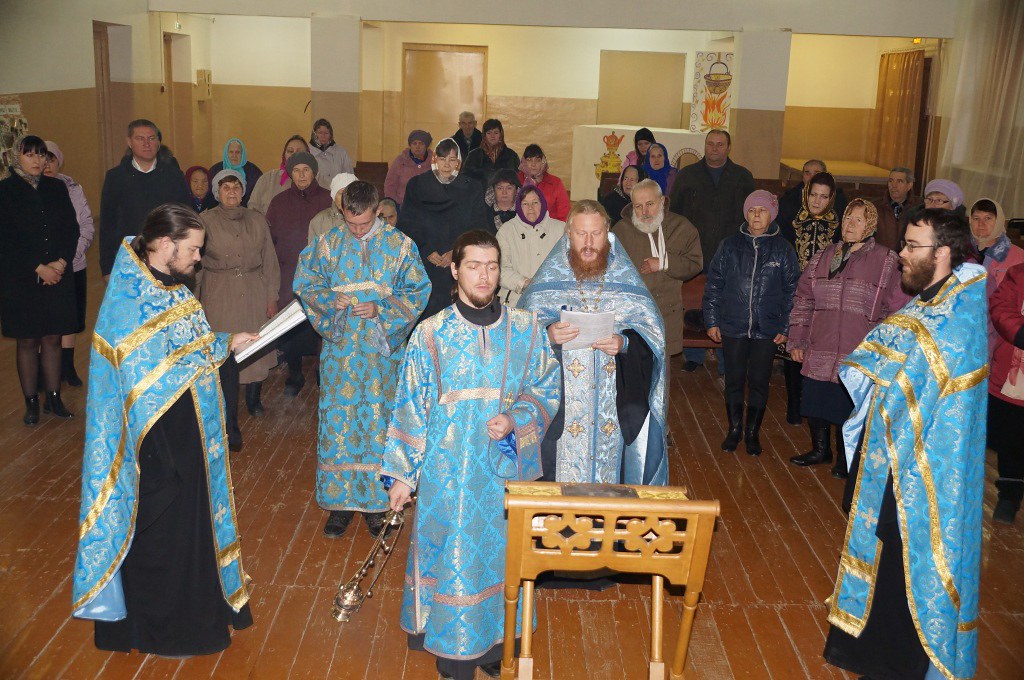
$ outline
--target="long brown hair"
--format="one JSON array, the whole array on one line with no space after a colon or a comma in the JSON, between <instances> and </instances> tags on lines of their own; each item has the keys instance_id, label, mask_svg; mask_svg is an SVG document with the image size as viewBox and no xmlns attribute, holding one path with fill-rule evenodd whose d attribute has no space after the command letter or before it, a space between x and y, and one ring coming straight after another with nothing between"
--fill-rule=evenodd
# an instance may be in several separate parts
<instances>
[{"instance_id":1,"label":"long brown hair","mask_svg":"<svg viewBox=\"0 0 1024 680\"><path fill-rule=\"evenodd\" d=\"M204 225L195 212L191 209L176 203L166 203L159 206L149 213L145 220L141 233L131 242L131 246L140 259L148 262L148 252L154 249L155 242L162 237L169 237L173 243L187 239L191 230L204 230Z\"/></svg>"}]
</instances>

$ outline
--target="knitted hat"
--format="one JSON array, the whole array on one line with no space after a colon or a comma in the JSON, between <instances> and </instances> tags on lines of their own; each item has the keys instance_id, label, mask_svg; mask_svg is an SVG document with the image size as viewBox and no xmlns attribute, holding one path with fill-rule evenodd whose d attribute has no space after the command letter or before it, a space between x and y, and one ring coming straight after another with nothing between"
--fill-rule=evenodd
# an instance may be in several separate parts
<instances>
[{"instance_id":1,"label":"knitted hat","mask_svg":"<svg viewBox=\"0 0 1024 680\"><path fill-rule=\"evenodd\" d=\"M289 176L291 176L296 165L303 164L309 166L314 174L318 173L318 164L313 155L307 152L300 151L295 153L288 158L286 165Z\"/></svg>"},{"instance_id":2,"label":"knitted hat","mask_svg":"<svg viewBox=\"0 0 1024 680\"><path fill-rule=\"evenodd\" d=\"M359 180L353 173L339 173L332 178L330 186L330 194L333 201L336 198L337 194L344 189L350 184Z\"/></svg>"},{"instance_id":3,"label":"knitted hat","mask_svg":"<svg viewBox=\"0 0 1024 680\"><path fill-rule=\"evenodd\" d=\"M224 168L217 173L213 178L211 184L211 188L215 197L219 196L220 181L228 177L236 178L241 184L243 192L246 190L246 183L244 175L238 171L230 168Z\"/></svg>"},{"instance_id":4,"label":"knitted hat","mask_svg":"<svg viewBox=\"0 0 1024 680\"><path fill-rule=\"evenodd\" d=\"M954 209L963 204L964 200L964 195L962 190L957 184L950 180L944 179L936 179L931 181L925 186L924 197L927 197L929 193L936 192L944 194L951 202Z\"/></svg>"},{"instance_id":5,"label":"knitted hat","mask_svg":"<svg viewBox=\"0 0 1024 680\"><path fill-rule=\"evenodd\" d=\"M766 208L769 212L771 221L775 220L778 214L778 198L772 193L765 190L754 190L745 200L743 206L743 213L745 219L749 210L754 207L761 207Z\"/></svg>"},{"instance_id":6,"label":"knitted hat","mask_svg":"<svg viewBox=\"0 0 1024 680\"><path fill-rule=\"evenodd\" d=\"M429 149L432 142L432 137L430 133L420 129L416 129L409 133L407 142L410 146L415 141L422 141L427 148Z\"/></svg>"},{"instance_id":7,"label":"knitted hat","mask_svg":"<svg viewBox=\"0 0 1024 680\"><path fill-rule=\"evenodd\" d=\"M49 153L55 156L57 160L59 170L64 164L64 156L58 145L55 142L47 140L45 144Z\"/></svg>"}]
</instances>

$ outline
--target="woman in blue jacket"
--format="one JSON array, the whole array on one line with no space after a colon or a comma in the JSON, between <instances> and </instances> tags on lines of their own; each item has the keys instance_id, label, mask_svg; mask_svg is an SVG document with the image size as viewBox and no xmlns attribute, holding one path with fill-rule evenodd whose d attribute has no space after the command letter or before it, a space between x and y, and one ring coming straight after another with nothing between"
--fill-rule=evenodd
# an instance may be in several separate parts
<instances>
[{"instance_id":1,"label":"woman in blue jacket","mask_svg":"<svg viewBox=\"0 0 1024 680\"><path fill-rule=\"evenodd\" d=\"M725 398L729 429L721 448L726 451L735 451L742 435L749 455L760 455L762 449L758 437L767 402L772 361L778 345L787 341L789 317L800 273L795 250L779 233L779 228L774 221L778 213L778 199L768 191L756 190L745 199L743 209L746 219L739 233L723 240L709 267L703 302L704 321L709 338L722 343L725 357ZM745 385L749 394L744 400Z\"/></svg>"}]
</instances>

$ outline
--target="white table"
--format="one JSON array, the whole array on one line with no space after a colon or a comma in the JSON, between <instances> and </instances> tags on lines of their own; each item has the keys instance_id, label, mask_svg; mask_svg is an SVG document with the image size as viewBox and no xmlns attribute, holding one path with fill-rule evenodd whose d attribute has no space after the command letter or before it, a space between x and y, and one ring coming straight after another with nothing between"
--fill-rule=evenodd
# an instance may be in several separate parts
<instances>
[{"instance_id":1,"label":"white table","mask_svg":"<svg viewBox=\"0 0 1024 680\"><path fill-rule=\"evenodd\" d=\"M571 183L573 200L590 199L596 198L600 180L599 176L595 173L595 166L601 163L603 157L608 151L604 138L612 134L623 138L616 151L620 161L624 165L627 154L634 149L633 142L634 134L641 126L627 125L581 125L573 128L573 143ZM673 162L681 155L686 155L683 165L699 160L703 155L705 134L692 133L686 129L649 128L658 142L665 145Z\"/></svg>"}]
</instances>

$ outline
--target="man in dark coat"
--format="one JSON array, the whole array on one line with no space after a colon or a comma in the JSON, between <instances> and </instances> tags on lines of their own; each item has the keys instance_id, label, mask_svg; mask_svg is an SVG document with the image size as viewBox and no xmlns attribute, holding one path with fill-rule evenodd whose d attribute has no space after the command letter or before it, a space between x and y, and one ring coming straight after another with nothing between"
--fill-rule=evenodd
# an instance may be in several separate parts
<instances>
[{"instance_id":1,"label":"man in dark coat","mask_svg":"<svg viewBox=\"0 0 1024 680\"><path fill-rule=\"evenodd\" d=\"M454 133L451 138L458 144L463 159L467 158L469 152L479 147L482 140L482 134L476 126L476 119L475 114L469 111L463 111L459 117L459 130Z\"/></svg>"},{"instance_id":2,"label":"man in dark coat","mask_svg":"<svg viewBox=\"0 0 1024 680\"><path fill-rule=\"evenodd\" d=\"M179 167L173 156L158 156L161 148L160 132L154 123L145 119L136 119L129 124L127 134L129 150L119 164L107 171L102 190L100 209L99 255L101 272L105 279L109 278L115 257L124 238L139 233L146 217L154 208L165 203L179 203L186 206L191 205L189 188Z\"/></svg>"},{"instance_id":3,"label":"man in dark coat","mask_svg":"<svg viewBox=\"0 0 1024 680\"><path fill-rule=\"evenodd\" d=\"M914 207L920 204L919 199L912 196L915 179L912 171L905 167L896 167L890 171L887 183L887 195L875 202L878 213L878 222L875 238L876 242L888 247L898 253L901 249L900 243L906 230L907 220Z\"/></svg>"},{"instance_id":4,"label":"man in dark coat","mask_svg":"<svg viewBox=\"0 0 1024 680\"><path fill-rule=\"evenodd\" d=\"M297 152L287 159L287 170L292 182L291 187L275 196L271 201L266 215L280 268L280 283L278 309L284 309L295 297L292 286L299 255L308 243L310 221L319 213L332 205L332 199L329 191L318 184L316 177L319 169L318 162L311 153ZM288 366L289 375L285 383L285 395L292 397L298 394L304 384L302 372L302 356L318 354L318 336L307 320L283 336L279 347Z\"/></svg>"},{"instance_id":5,"label":"man in dark coat","mask_svg":"<svg viewBox=\"0 0 1024 680\"><path fill-rule=\"evenodd\" d=\"M779 212L776 221L783 233L792 223L802 207L802 197L804 187L816 173L828 171L824 161L816 159L810 159L803 165L801 182L787 190L779 198ZM837 215L842 216L849 201L841 187L837 187L834 208Z\"/></svg>"},{"instance_id":6,"label":"man in dark coat","mask_svg":"<svg viewBox=\"0 0 1024 680\"><path fill-rule=\"evenodd\" d=\"M714 129L706 135L704 159L680 169L669 193L670 211L688 219L699 232L705 269L714 256L720 243L727 237L737 233L744 220L742 209L744 201L756 188L751 172L730 160L731 136L726 130ZM701 348L686 348L684 370L691 372L703 363L705 350ZM719 350L719 372L723 371L723 356Z\"/></svg>"}]
</instances>

